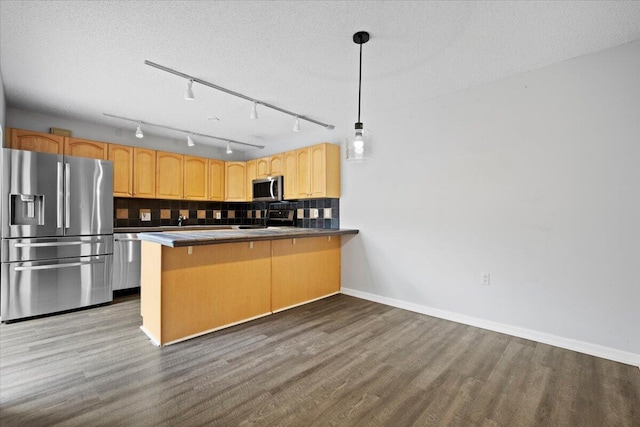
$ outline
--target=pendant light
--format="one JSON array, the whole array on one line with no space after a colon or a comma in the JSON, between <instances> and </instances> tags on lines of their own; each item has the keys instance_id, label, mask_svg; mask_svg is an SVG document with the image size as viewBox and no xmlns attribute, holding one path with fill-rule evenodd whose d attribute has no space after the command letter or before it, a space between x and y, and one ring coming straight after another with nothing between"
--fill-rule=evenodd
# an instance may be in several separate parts
<instances>
[{"instance_id":1,"label":"pendant light","mask_svg":"<svg viewBox=\"0 0 640 427\"><path fill-rule=\"evenodd\" d=\"M184 96L185 100L194 100L194 93L192 89L193 80L191 79L189 79L187 83L187 88L186 88Z\"/></svg>"},{"instance_id":2,"label":"pendant light","mask_svg":"<svg viewBox=\"0 0 640 427\"><path fill-rule=\"evenodd\" d=\"M362 45L370 39L370 36L368 32L361 31L353 34L353 41L360 46L359 67L359 81L358 104L358 119L355 124L354 135L349 137L347 143L346 161L356 161L354 162L369 160L370 158L369 153L370 147L367 146L365 138L363 124L360 119L361 101L362 62Z\"/></svg>"},{"instance_id":3,"label":"pendant light","mask_svg":"<svg viewBox=\"0 0 640 427\"><path fill-rule=\"evenodd\" d=\"M143 132L141 128L141 124L139 121L138 124L135 134L136 138L142 139L144 136Z\"/></svg>"}]
</instances>

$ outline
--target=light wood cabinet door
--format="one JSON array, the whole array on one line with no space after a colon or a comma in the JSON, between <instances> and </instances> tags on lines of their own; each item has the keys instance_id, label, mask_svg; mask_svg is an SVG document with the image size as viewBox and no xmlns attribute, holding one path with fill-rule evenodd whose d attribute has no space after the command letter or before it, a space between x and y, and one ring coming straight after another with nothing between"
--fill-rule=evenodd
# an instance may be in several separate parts
<instances>
[{"instance_id":1,"label":"light wood cabinet door","mask_svg":"<svg viewBox=\"0 0 640 427\"><path fill-rule=\"evenodd\" d=\"M206 158L184 155L184 198L188 200L207 200L208 170L208 162Z\"/></svg>"},{"instance_id":2,"label":"light wood cabinet door","mask_svg":"<svg viewBox=\"0 0 640 427\"><path fill-rule=\"evenodd\" d=\"M283 153L283 166L284 186L284 198L288 200L292 199L296 199L298 197L297 186L297 164L296 151L290 151Z\"/></svg>"},{"instance_id":3,"label":"light wood cabinet door","mask_svg":"<svg viewBox=\"0 0 640 427\"><path fill-rule=\"evenodd\" d=\"M341 263L340 248L340 236L273 240L271 261L272 271L271 291L272 311L277 311L308 302L340 292L340 269Z\"/></svg>"},{"instance_id":4,"label":"light wood cabinet door","mask_svg":"<svg viewBox=\"0 0 640 427\"><path fill-rule=\"evenodd\" d=\"M58 135L49 134L19 129L11 129L10 142L10 148L17 149L49 153L58 154L64 154L64 141L65 137Z\"/></svg>"},{"instance_id":5,"label":"light wood cabinet door","mask_svg":"<svg viewBox=\"0 0 640 427\"><path fill-rule=\"evenodd\" d=\"M258 162L259 158L255 160L251 160L246 162L246 181L247 185L246 194L246 201L253 201L253 180L258 178L257 173L258 166Z\"/></svg>"},{"instance_id":6,"label":"light wood cabinet door","mask_svg":"<svg viewBox=\"0 0 640 427\"><path fill-rule=\"evenodd\" d=\"M310 151L309 147L295 150L296 156L296 168L297 166L296 184L297 198L310 198L311 186L310 180L311 176L310 165Z\"/></svg>"},{"instance_id":7,"label":"light wood cabinet door","mask_svg":"<svg viewBox=\"0 0 640 427\"><path fill-rule=\"evenodd\" d=\"M275 155L269 157L269 172L270 176L284 175L283 153Z\"/></svg>"},{"instance_id":8,"label":"light wood cabinet door","mask_svg":"<svg viewBox=\"0 0 640 427\"><path fill-rule=\"evenodd\" d=\"M245 201L247 193L246 192L246 162L225 162L225 201Z\"/></svg>"},{"instance_id":9,"label":"light wood cabinet door","mask_svg":"<svg viewBox=\"0 0 640 427\"><path fill-rule=\"evenodd\" d=\"M89 158L104 160L108 159L108 144L106 143L95 141L69 137L65 137L64 144L64 153L65 155Z\"/></svg>"},{"instance_id":10,"label":"light wood cabinet door","mask_svg":"<svg viewBox=\"0 0 640 427\"><path fill-rule=\"evenodd\" d=\"M154 150L134 147L133 189L133 196L139 198L156 198L156 151Z\"/></svg>"},{"instance_id":11,"label":"light wood cabinet door","mask_svg":"<svg viewBox=\"0 0 640 427\"><path fill-rule=\"evenodd\" d=\"M156 158L156 197L163 199L184 199L184 174L183 155L181 154L159 151L157 151Z\"/></svg>"},{"instance_id":12,"label":"light wood cabinet door","mask_svg":"<svg viewBox=\"0 0 640 427\"><path fill-rule=\"evenodd\" d=\"M133 197L133 147L113 144L108 144L108 160L113 161L113 189L114 197Z\"/></svg>"},{"instance_id":13,"label":"light wood cabinet door","mask_svg":"<svg viewBox=\"0 0 640 427\"><path fill-rule=\"evenodd\" d=\"M296 179L298 198L320 198L329 197L336 198L340 197L340 164L339 153L340 147L332 144L324 143L297 150L296 151L297 181Z\"/></svg>"},{"instance_id":14,"label":"light wood cabinet door","mask_svg":"<svg viewBox=\"0 0 640 427\"><path fill-rule=\"evenodd\" d=\"M225 196L225 161L214 159L208 159L208 199L214 201L223 201Z\"/></svg>"},{"instance_id":15,"label":"light wood cabinet door","mask_svg":"<svg viewBox=\"0 0 640 427\"><path fill-rule=\"evenodd\" d=\"M269 157L264 157L266 158L261 158L255 159L256 165L256 171L255 178L267 178L270 174Z\"/></svg>"}]
</instances>

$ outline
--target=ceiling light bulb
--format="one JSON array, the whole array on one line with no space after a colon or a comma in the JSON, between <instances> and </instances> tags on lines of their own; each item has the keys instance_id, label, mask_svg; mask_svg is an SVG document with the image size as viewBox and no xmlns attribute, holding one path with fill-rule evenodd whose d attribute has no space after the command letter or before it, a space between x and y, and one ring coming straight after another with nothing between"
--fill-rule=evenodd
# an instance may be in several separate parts
<instances>
[{"instance_id":1,"label":"ceiling light bulb","mask_svg":"<svg viewBox=\"0 0 640 427\"><path fill-rule=\"evenodd\" d=\"M185 91L184 96L185 100L194 100L194 94L192 88L193 80L191 79L189 79L187 83L187 87Z\"/></svg>"},{"instance_id":2,"label":"ceiling light bulb","mask_svg":"<svg viewBox=\"0 0 640 427\"><path fill-rule=\"evenodd\" d=\"M233 153L233 149L232 151L230 144L230 141L228 141L226 151L227 154L231 154Z\"/></svg>"},{"instance_id":3,"label":"ceiling light bulb","mask_svg":"<svg viewBox=\"0 0 640 427\"><path fill-rule=\"evenodd\" d=\"M144 136L143 132L141 128L141 123L139 122L136 130L135 135L137 138L143 138Z\"/></svg>"},{"instance_id":4,"label":"ceiling light bulb","mask_svg":"<svg viewBox=\"0 0 640 427\"><path fill-rule=\"evenodd\" d=\"M187 137L187 144L189 147L193 147L195 145L194 141L189 134Z\"/></svg>"},{"instance_id":5,"label":"ceiling light bulb","mask_svg":"<svg viewBox=\"0 0 640 427\"><path fill-rule=\"evenodd\" d=\"M258 119L257 107L257 103L258 102L254 101L251 112L250 117L250 119Z\"/></svg>"},{"instance_id":6,"label":"ceiling light bulb","mask_svg":"<svg viewBox=\"0 0 640 427\"><path fill-rule=\"evenodd\" d=\"M299 118L297 115L296 117L293 129L294 132L300 132Z\"/></svg>"}]
</instances>

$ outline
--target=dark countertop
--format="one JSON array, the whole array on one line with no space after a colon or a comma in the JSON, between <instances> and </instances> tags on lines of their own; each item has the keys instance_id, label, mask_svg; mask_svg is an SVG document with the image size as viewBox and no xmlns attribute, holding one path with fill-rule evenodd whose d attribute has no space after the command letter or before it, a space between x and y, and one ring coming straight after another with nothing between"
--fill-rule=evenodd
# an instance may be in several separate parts
<instances>
[{"instance_id":1,"label":"dark countertop","mask_svg":"<svg viewBox=\"0 0 640 427\"><path fill-rule=\"evenodd\" d=\"M174 230L162 232L142 232L138 234L138 239L160 244L169 247L179 247L251 241L328 236L357 234L359 230L353 229L320 229L289 227L279 227L255 229L229 229L228 225L226 229L210 229L204 230L202 226L197 229L193 229L189 230L184 227L179 228L180 232Z\"/></svg>"}]
</instances>

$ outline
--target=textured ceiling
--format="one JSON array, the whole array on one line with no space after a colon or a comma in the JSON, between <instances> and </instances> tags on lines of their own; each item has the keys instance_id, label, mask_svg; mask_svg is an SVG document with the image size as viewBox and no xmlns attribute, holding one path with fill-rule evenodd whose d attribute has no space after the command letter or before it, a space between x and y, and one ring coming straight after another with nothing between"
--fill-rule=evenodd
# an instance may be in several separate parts
<instances>
[{"instance_id":1,"label":"textured ceiling","mask_svg":"<svg viewBox=\"0 0 640 427\"><path fill-rule=\"evenodd\" d=\"M103 112L178 128L267 146L269 151L276 151L279 143L299 140L302 146L312 141L335 140L356 122L357 108L358 46L352 42L352 34L362 29L371 33L371 39L363 48L362 116L365 123L367 112L389 110L640 39L640 1L572 2L467 2L241 1L192 2L162 1L0 1L0 65L9 107L134 130L136 125L103 116ZM143 64L146 59L338 127L334 132L303 121L298 134L292 132L293 118L259 107L259 120L249 120L251 103L194 83L195 102L184 101L185 80ZM174 132L148 128L147 132L174 138L183 136ZM212 139L197 142L220 146ZM219 117L219 121L208 120L209 116Z\"/></svg>"}]
</instances>

